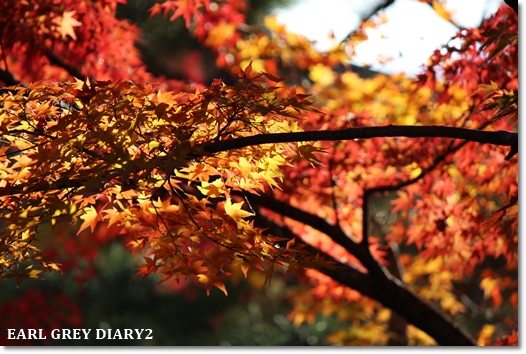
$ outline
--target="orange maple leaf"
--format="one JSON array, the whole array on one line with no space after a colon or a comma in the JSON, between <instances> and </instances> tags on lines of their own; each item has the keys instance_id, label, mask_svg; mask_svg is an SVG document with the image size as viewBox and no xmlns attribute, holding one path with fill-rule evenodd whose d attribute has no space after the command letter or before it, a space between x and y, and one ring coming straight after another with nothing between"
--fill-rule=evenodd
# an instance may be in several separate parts
<instances>
[{"instance_id":1,"label":"orange maple leaf","mask_svg":"<svg viewBox=\"0 0 526 354\"><path fill-rule=\"evenodd\" d=\"M82 23L73 18L75 11L64 11L63 16L59 16L54 19L54 23L58 26L58 30L64 40L67 35L68 35L75 40L77 39L74 28L82 25Z\"/></svg>"},{"instance_id":2,"label":"orange maple leaf","mask_svg":"<svg viewBox=\"0 0 526 354\"><path fill-rule=\"evenodd\" d=\"M170 21L173 21L178 18L182 16L184 18L187 29L190 26L192 17L193 15L199 16L199 11L203 6L210 7L210 0L170 0L160 4L155 4L150 10L150 16L154 16L164 10L165 17L169 12L173 12L172 16L170 17Z\"/></svg>"},{"instance_id":3,"label":"orange maple leaf","mask_svg":"<svg viewBox=\"0 0 526 354\"><path fill-rule=\"evenodd\" d=\"M92 233L95 229L95 227L98 222L102 219L102 215L98 213L98 211L92 206L90 206L85 209L85 213L79 217L83 220L84 220L83 224L81 225L77 233L77 235L81 233L86 228L90 227Z\"/></svg>"},{"instance_id":4,"label":"orange maple leaf","mask_svg":"<svg viewBox=\"0 0 526 354\"><path fill-rule=\"evenodd\" d=\"M207 295L210 295L210 291L212 287L213 286L214 286L221 290L224 294L228 296L228 294L225 286L223 282L216 277L203 274L198 274L197 277L199 282L205 285L206 291L207 291Z\"/></svg>"}]
</instances>

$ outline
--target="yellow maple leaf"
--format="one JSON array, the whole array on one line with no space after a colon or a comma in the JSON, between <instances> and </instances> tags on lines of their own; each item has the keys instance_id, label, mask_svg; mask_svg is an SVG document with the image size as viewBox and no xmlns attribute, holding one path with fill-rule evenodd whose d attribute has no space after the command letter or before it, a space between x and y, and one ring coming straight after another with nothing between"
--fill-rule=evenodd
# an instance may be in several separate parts
<instances>
[{"instance_id":1,"label":"yellow maple leaf","mask_svg":"<svg viewBox=\"0 0 526 354\"><path fill-rule=\"evenodd\" d=\"M82 23L73 18L75 11L64 11L63 16L59 16L54 19L54 23L58 26L58 30L64 40L67 35L68 35L75 40L77 39L74 28L82 25Z\"/></svg>"},{"instance_id":2,"label":"yellow maple leaf","mask_svg":"<svg viewBox=\"0 0 526 354\"><path fill-rule=\"evenodd\" d=\"M243 202L236 203L232 203L232 200L228 197L224 205L225 210L227 214L235 220L238 224L239 226L239 221L242 221L243 218L254 215L251 213L241 209Z\"/></svg>"},{"instance_id":3,"label":"yellow maple leaf","mask_svg":"<svg viewBox=\"0 0 526 354\"><path fill-rule=\"evenodd\" d=\"M81 233L86 228L90 227L91 231L92 232L93 232L98 221L100 221L102 217L93 206L90 206L85 209L84 213L80 218L84 221L82 225L80 227L77 233L77 235Z\"/></svg>"},{"instance_id":4,"label":"yellow maple leaf","mask_svg":"<svg viewBox=\"0 0 526 354\"><path fill-rule=\"evenodd\" d=\"M224 183L221 179L216 179L213 183L209 183L205 181L201 182L201 186L197 186L200 192L207 196L209 196L213 198L217 198L219 197L225 192Z\"/></svg>"}]
</instances>

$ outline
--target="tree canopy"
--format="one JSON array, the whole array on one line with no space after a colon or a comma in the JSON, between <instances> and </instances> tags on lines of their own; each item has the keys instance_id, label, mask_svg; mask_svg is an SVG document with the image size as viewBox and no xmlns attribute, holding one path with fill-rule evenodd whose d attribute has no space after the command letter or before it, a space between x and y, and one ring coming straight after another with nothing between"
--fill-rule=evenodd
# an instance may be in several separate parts
<instances>
[{"instance_id":1,"label":"tree canopy","mask_svg":"<svg viewBox=\"0 0 526 354\"><path fill-rule=\"evenodd\" d=\"M435 344L444 345L517 345L518 313L518 11L504 4L477 28L461 28L446 46L435 51L416 79L401 74L361 76L350 63L357 45L387 20L382 11L395 1L385 1L364 18L359 28L327 52L320 52L306 38L288 31L271 16L261 24L246 23L246 0L178 0L153 3L149 10L152 22L164 15L172 21L182 18L191 35L211 53L224 76L208 83L170 79L149 73L135 44L141 40L139 27L115 15L122 0L33 0L0 3L0 98L0 279L38 279L47 271L60 272L94 261L101 245L117 238L144 260L135 277L161 274L161 281L191 279L209 292L215 287L228 294L224 281L237 272L263 271L267 287L276 271L309 283L310 291L292 295L293 309L289 319L297 325L314 321L317 314L334 314L357 325L329 335L335 345ZM73 305L49 307L45 328L80 325ZM432 6L439 15L456 24L443 1L419 1ZM21 302L67 301L43 298L33 291ZM469 315L483 317L484 326L469 323ZM13 316L10 323L23 328L21 317ZM51 320L55 311L69 314Z\"/></svg>"}]
</instances>

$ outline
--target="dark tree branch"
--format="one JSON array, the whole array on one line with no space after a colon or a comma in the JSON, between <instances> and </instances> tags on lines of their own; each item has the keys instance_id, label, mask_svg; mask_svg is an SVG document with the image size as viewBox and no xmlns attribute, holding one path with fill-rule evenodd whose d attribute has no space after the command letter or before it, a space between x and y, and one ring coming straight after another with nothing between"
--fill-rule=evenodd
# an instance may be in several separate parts
<instances>
[{"instance_id":1,"label":"dark tree branch","mask_svg":"<svg viewBox=\"0 0 526 354\"><path fill-rule=\"evenodd\" d=\"M376 14L380 11L386 8L392 4L393 4L395 0L387 0L385 1L380 3L366 15L361 17L360 22L360 24L370 19ZM357 30L354 30L345 37L340 43L344 43L348 41L355 34L356 34Z\"/></svg>"},{"instance_id":2,"label":"dark tree branch","mask_svg":"<svg viewBox=\"0 0 526 354\"><path fill-rule=\"evenodd\" d=\"M339 226L330 224L324 219L295 207L287 203L265 196L261 196L245 193L252 204L256 204L295 220L299 220L317 230L331 237L332 240L346 249L350 254L358 254L362 252L361 247L346 235Z\"/></svg>"},{"instance_id":3,"label":"dark tree branch","mask_svg":"<svg viewBox=\"0 0 526 354\"><path fill-rule=\"evenodd\" d=\"M407 321L401 316L396 312L392 311L389 321L389 329L392 334L388 341L388 345L406 346L408 344L407 331ZM387 268L391 274L402 281L403 274L399 262L399 258L400 254L398 246L395 242L393 245L389 246L388 245L387 254L385 258L388 263Z\"/></svg>"},{"instance_id":4,"label":"dark tree branch","mask_svg":"<svg viewBox=\"0 0 526 354\"><path fill-rule=\"evenodd\" d=\"M442 126L397 126L390 125L384 126L351 128L339 130L314 131L270 134L264 134L211 143L204 145L204 150L210 153L232 150L249 146L273 143L285 143L305 141L335 141L359 139L367 139L379 137L411 137L415 138L428 137L435 137L459 139L469 141L511 147L513 151L518 149L518 133L506 131L485 131L462 128Z\"/></svg>"},{"instance_id":5,"label":"dark tree branch","mask_svg":"<svg viewBox=\"0 0 526 354\"><path fill-rule=\"evenodd\" d=\"M368 248L358 244L351 239L338 225L333 225L329 223L324 219L295 207L287 203L265 196L260 196L251 194L250 193L249 199L251 203L259 205L282 215L301 222L329 236L333 241L341 246L358 259L361 264L365 267L375 280L387 281L390 275L386 269L373 258L369 252ZM245 193L248 197L249 194Z\"/></svg>"},{"instance_id":6,"label":"dark tree branch","mask_svg":"<svg viewBox=\"0 0 526 354\"><path fill-rule=\"evenodd\" d=\"M7 86L12 86L21 84L20 83L20 82L14 78L10 72L0 69L0 81L4 82Z\"/></svg>"},{"instance_id":7,"label":"dark tree branch","mask_svg":"<svg viewBox=\"0 0 526 354\"><path fill-rule=\"evenodd\" d=\"M362 200L362 239L360 243L361 244L367 247L369 246L369 231L368 227L369 211L369 198L371 194L371 191L367 189L364 189Z\"/></svg>"},{"instance_id":8,"label":"dark tree branch","mask_svg":"<svg viewBox=\"0 0 526 354\"><path fill-rule=\"evenodd\" d=\"M440 312L430 305L424 302L421 298L398 279L392 276L388 283L380 289L377 300L385 306L393 310L405 318L406 321L414 325L427 333L435 339L439 345L456 346L472 346L477 345L474 339L472 338L453 322L447 318ZM378 281L374 278L373 282Z\"/></svg>"},{"instance_id":9,"label":"dark tree branch","mask_svg":"<svg viewBox=\"0 0 526 354\"><path fill-rule=\"evenodd\" d=\"M51 64L62 68L67 71L70 75L80 80L82 80L84 77L80 71L80 70L67 64L62 60L54 55L50 53L46 53L47 58Z\"/></svg>"},{"instance_id":10,"label":"dark tree branch","mask_svg":"<svg viewBox=\"0 0 526 354\"><path fill-rule=\"evenodd\" d=\"M390 315L389 326L390 336L387 345L407 346L408 342L407 333L407 321L396 312L392 311ZM404 268L403 264L401 264L400 259L401 254L397 242L393 242L385 245L386 254L384 258L387 262L386 268L393 276L399 279L403 282ZM387 233L386 224L381 223L376 217L372 219L372 225L376 226L378 231L381 236L382 240L386 240Z\"/></svg>"},{"instance_id":11,"label":"dark tree branch","mask_svg":"<svg viewBox=\"0 0 526 354\"><path fill-rule=\"evenodd\" d=\"M344 234L339 228L316 216L294 207L286 203L262 196L250 195L249 199L252 204L256 204L312 227L326 234L353 254L368 270L369 281L372 285L373 293L371 297L401 315L410 323L423 330L430 335L441 345L476 345L475 341L454 323L448 319L441 313L423 300L398 279L390 274L387 270L373 259L367 249L355 243ZM335 280L352 287L347 274L337 271L329 275Z\"/></svg>"},{"instance_id":12,"label":"dark tree branch","mask_svg":"<svg viewBox=\"0 0 526 354\"><path fill-rule=\"evenodd\" d=\"M344 285L349 287L357 291L366 296L373 298L376 296L372 280L370 276L346 264L344 264L338 261L317 248L307 244L302 239L286 226L281 226L263 216L258 212L255 216L254 222L256 227L267 228L266 233L276 236L287 238L287 240L296 239L296 244L306 245L303 249L313 255L318 254L328 261L334 262L335 266L330 269L326 268L316 269L318 271L328 276Z\"/></svg>"},{"instance_id":13,"label":"dark tree branch","mask_svg":"<svg viewBox=\"0 0 526 354\"><path fill-rule=\"evenodd\" d=\"M193 146L197 152L201 147L206 153L216 153L256 145L275 143L284 143L304 141L316 141L320 140L333 141L374 138L379 137L438 137L459 139L502 146L510 146L511 150L506 159L510 159L518 150L518 133L501 130L494 132L442 126L390 126L350 128L338 130L315 131L291 133L264 134L223 141L219 141ZM82 180L72 180L68 178L65 178L38 188L31 188L32 191L63 189L71 187L77 187L83 184ZM0 187L0 196L22 193L22 189L18 186L8 189ZM152 166L162 162L152 160ZM192 158L199 158L200 154L193 154Z\"/></svg>"}]
</instances>

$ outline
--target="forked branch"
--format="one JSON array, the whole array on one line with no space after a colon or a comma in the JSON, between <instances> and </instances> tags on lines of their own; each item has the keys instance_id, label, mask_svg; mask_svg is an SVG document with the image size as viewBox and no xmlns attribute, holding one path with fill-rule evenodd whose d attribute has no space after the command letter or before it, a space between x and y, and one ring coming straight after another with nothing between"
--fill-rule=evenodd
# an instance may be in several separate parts
<instances>
[{"instance_id":1,"label":"forked branch","mask_svg":"<svg viewBox=\"0 0 526 354\"><path fill-rule=\"evenodd\" d=\"M410 323L423 330L430 335L441 345L465 345L469 346L476 345L474 340L454 323L429 304L425 302L402 282L393 276L374 260L369 252L346 236L340 228L314 215L283 202L264 196L249 195L249 199L252 204L258 205L300 222L328 235L337 243L341 245L357 258L369 270L367 274L351 269L343 270L339 269L323 271L324 274L328 275L333 279L343 284L353 288L359 278L368 286L361 286L359 291L363 294L372 298L401 315ZM366 293L360 290L366 290Z\"/></svg>"}]
</instances>

